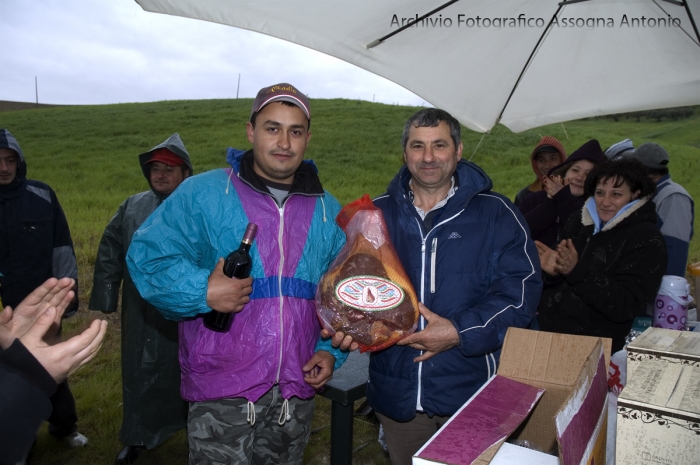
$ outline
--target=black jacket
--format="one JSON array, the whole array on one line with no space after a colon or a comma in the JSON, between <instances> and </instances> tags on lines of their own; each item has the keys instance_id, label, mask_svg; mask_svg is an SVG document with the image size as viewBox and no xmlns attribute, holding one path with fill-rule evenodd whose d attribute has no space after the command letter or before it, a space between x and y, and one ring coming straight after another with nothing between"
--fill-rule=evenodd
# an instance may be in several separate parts
<instances>
[{"instance_id":1,"label":"black jacket","mask_svg":"<svg viewBox=\"0 0 700 465\"><path fill-rule=\"evenodd\" d=\"M550 199L545 190L538 191L526 196L518 206L525 218L530 229L532 239L539 241L551 248L555 247L561 239L561 233L570 216L580 211L586 199L585 195L575 196L571 193L569 186L565 186Z\"/></svg>"},{"instance_id":2,"label":"black jacket","mask_svg":"<svg viewBox=\"0 0 700 465\"><path fill-rule=\"evenodd\" d=\"M76 280L76 297L63 316L69 316L78 309L77 290L77 264L69 228L63 211L53 190L47 185L41 182L26 179L27 166L19 145L12 135L5 129L0 129L0 148L8 148L15 151L20 158L16 176L13 182L7 185L0 186L0 274L0 294L4 305L16 306L30 293L47 279L53 277L59 278L68 277Z\"/></svg>"},{"instance_id":3,"label":"black jacket","mask_svg":"<svg viewBox=\"0 0 700 465\"><path fill-rule=\"evenodd\" d=\"M542 331L613 338L612 352L622 349L635 317L644 314L648 304L655 296L666 268L667 254L663 238L656 226L656 216L654 203L644 198L622 215L605 225L600 232L594 235L594 223L585 205L579 214L572 215L564 230L563 237L572 239L580 258L572 272L563 277L553 277L544 273L545 287L538 310L538 320Z\"/></svg>"},{"instance_id":4,"label":"black jacket","mask_svg":"<svg viewBox=\"0 0 700 465\"><path fill-rule=\"evenodd\" d=\"M57 384L40 363L17 338L10 347L0 353L0 465L19 463L25 458L35 441L37 432L43 422L48 418L52 411L52 405L49 399L57 389Z\"/></svg>"}]
</instances>

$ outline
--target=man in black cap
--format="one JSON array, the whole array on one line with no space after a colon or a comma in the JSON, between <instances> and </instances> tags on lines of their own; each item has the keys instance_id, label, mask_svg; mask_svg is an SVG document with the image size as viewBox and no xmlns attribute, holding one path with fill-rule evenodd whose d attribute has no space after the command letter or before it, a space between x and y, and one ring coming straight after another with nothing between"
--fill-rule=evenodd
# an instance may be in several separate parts
<instances>
[{"instance_id":1,"label":"man in black cap","mask_svg":"<svg viewBox=\"0 0 700 465\"><path fill-rule=\"evenodd\" d=\"M652 200L656 205L656 211L658 218L657 224L665 240L668 254L668 263L665 275L685 276L690 241L693 235L694 207L694 201L687 191L681 186L671 180L668 167L669 159L668 153L661 145L651 142L642 144L627 157L639 160L649 171L650 178L656 183L656 193Z\"/></svg>"}]
</instances>

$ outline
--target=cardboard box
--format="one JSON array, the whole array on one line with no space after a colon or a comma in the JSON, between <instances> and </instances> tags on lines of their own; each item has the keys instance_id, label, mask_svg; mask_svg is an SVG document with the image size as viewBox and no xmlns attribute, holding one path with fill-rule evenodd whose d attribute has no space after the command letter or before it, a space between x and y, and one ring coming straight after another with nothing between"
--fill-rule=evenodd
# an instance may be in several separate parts
<instances>
[{"instance_id":1,"label":"cardboard box","mask_svg":"<svg viewBox=\"0 0 700 465\"><path fill-rule=\"evenodd\" d=\"M630 380L638 366L645 361L652 360L662 361L672 364L692 365L700 367L700 332L681 331L661 328L649 328L627 345L627 379Z\"/></svg>"},{"instance_id":2,"label":"cardboard box","mask_svg":"<svg viewBox=\"0 0 700 465\"><path fill-rule=\"evenodd\" d=\"M700 367L677 362L677 353L672 359L652 359L639 362L618 399L617 414L616 465L656 464L673 465L700 464Z\"/></svg>"},{"instance_id":3,"label":"cardboard box","mask_svg":"<svg viewBox=\"0 0 700 465\"><path fill-rule=\"evenodd\" d=\"M559 465L559 459L558 457L508 443L503 443L494 457L488 464L491 465Z\"/></svg>"},{"instance_id":4,"label":"cardboard box","mask_svg":"<svg viewBox=\"0 0 700 465\"><path fill-rule=\"evenodd\" d=\"M567 335L510 328L505 339L497 375L488 384L501 377L518 382L501 386L501 401L496 403L482 396L494 393L487 387L477 392L424 447L419 450L413 460L413 464L488 464L501 459L499 448L506 439L528 442L538 449L558 456L562 465L605 464L607 409L607 369L610 355L611 339ZM498 405L498 409L484 410L484 416L508 417L500 412L510 409L520 418L524 399L530 399L528 393L533 387L546 390L530 414L515 430L505 427L506 421L491 422L479 421L470 405ZM460 445L461 453L450 451L450 456L440 455L438 444L451 443ZM476 432L492 441L470 441ZM543 463L552 459L539 452ZM506 434L497 434L501 428Z\"/></svg>"},{"instance_id":5,"label":"cardboard box","mask_svg":"<svg viewBox=\"0 0 700 465\"><path fill-rule=\"evenodd\" d=\"M491 449L495 444L499 446L522 422L528 415L544 392L544 390L497 375L489 380L480 390L451 417L441 430L441 434L435 436L417 453L418 457L413 459L414 465L421 465L433 463L481 463L476 461L487 450L489 459L497 452L498 447Z\"/></svg>"}]
</instances>

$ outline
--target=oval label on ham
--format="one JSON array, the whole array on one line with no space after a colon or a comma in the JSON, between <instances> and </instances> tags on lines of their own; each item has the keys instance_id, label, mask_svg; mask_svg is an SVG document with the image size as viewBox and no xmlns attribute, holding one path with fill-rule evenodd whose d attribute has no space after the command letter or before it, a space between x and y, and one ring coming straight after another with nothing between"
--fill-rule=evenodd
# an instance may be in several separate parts
<instances>
[{"instance_id":1,"label":"oval label on ham","mask_svg":"<svg viewBox=\"0 0 700 465\"><path fill-rule=\"evenodd\" d=\"M365 311L380 311L389 310L398 306L403 302L405 295L402 289L391 281L380 277L367 275L365 276L356 276L343 280L336 286L335 291L336 297L343 303L348 306Z\"/></svg>"}]
</instances>

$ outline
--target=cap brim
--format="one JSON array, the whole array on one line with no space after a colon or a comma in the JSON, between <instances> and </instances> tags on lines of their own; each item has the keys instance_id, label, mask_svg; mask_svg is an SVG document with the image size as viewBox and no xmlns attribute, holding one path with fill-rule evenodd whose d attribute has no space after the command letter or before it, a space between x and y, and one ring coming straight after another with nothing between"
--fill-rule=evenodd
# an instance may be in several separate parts
<instances>
[{"instance_id":1,"label":"cap brim","mask_svg":"<svg viewBox=\"0 0 700 465\"><path fill-rule=\"evenodd\" d=\"M284 101L293 104L301 109L309 120L310 118L310 114L308 109L301 100L292 96L288 95L274 95L269 98L263 101L254 109L253 114L258 112L268 104L277 101Z\"/></svg>"}]
</instances>

